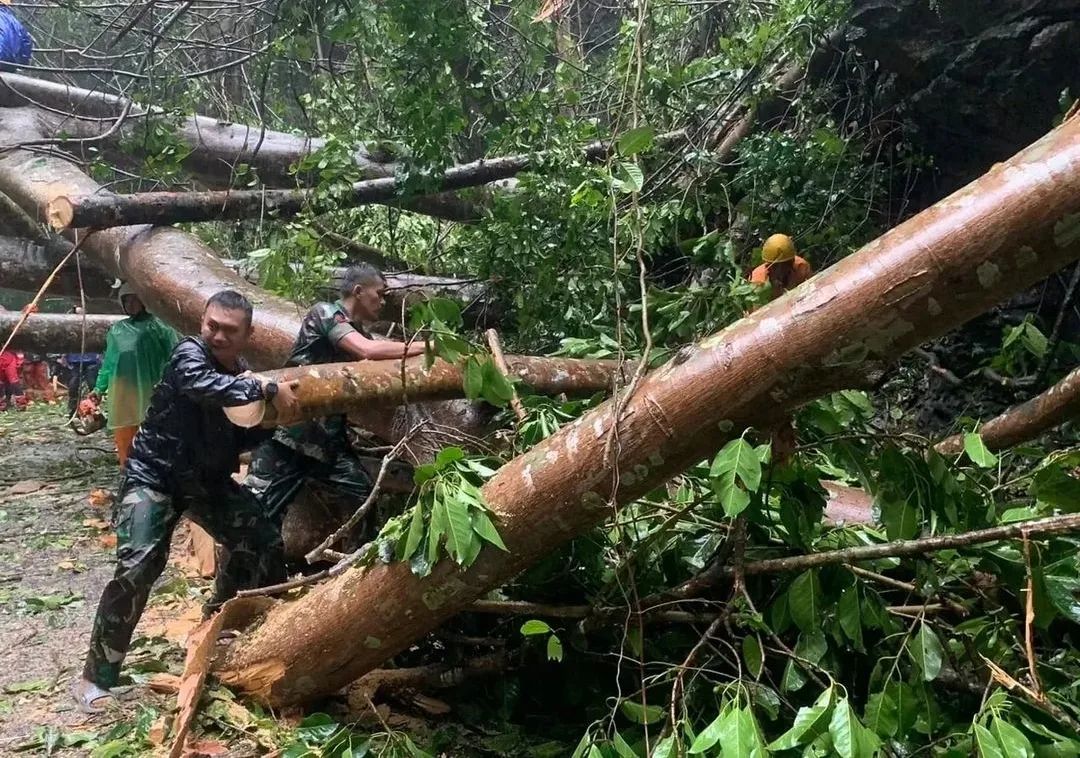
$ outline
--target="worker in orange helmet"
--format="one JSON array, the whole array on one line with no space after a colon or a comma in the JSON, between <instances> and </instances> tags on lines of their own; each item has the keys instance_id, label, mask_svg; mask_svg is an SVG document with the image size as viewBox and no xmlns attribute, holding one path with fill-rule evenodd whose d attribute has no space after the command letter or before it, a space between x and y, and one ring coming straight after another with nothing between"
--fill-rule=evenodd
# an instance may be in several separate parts
<instances>
[{"instance_id":1,"label":"worker in orange helmet","mask_svg":"<svg viewBox=\"0 0 1080 758\"><path fill-rule=\"evenodd\" d=\"M770 236L765 242L762 248L762 264L755 268L750 275L750 282L757 285L771 285L773 298L777 297L805 282L813 273L811 266L805 259L797 255L795 244L790 236L778 233Z\"/></svg>"},{"instance_id":2,"label":"worker in orange helmet","mask_svg":"<svg viewBox=\"0 0 1080 758\"><path fill-rule=\"evenodd\" d=\"M749 278L751 283L762 286L769 285L771 289L769 299L774 299L795 288L810 278L813 272L809 263L797 254L794 242L789 235L777 233L770 236L762 246L762 257L763 263L754 269ZM797 446L796 434L792 419L788 417L774 426L771 431L772 453L772 460L779 464L785 463L793 453Z\"/></svg>"}]
</instances>

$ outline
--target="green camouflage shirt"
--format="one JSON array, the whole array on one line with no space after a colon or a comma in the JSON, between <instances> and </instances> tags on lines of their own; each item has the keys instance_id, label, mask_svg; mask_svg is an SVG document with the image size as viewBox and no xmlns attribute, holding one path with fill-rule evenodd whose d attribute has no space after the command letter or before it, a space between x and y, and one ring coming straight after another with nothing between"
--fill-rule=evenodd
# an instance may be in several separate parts
<instances>
[{"instance_id":1,"label":"green camouflage shirt","mask_svg":"<svg viewBox=\"0 0 1080 758\"><path fill-rule=\"evenodd\" d=\"M358 332L367 336L364 330L351 322L344 306L340 300L333 303L321 302L312 307L304 317L286 366L300 366L350 361L355 360L353 356L338 348L339 341L351 333ZM347 447L346 428L346 419L343 414L310 421L288 427L279 428L274 438L289 447L318 460L328 461Z\"/></svg>"}]
</instances>

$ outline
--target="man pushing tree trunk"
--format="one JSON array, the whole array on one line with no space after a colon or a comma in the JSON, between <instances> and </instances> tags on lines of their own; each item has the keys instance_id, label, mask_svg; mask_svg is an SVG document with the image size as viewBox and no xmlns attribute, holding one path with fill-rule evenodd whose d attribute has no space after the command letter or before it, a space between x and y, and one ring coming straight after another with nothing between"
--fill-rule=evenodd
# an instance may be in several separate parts
<instances>
[{"instance_id":1,"label":"man pushing tree trunk","mask_svg":"<svg viewBox=\"0 0 1080 758\"><path fill-rule=\"evenodd\" d=\"M199 336L183 339L174 349L153 395L145 419L134 439L120 485L114 519L117 538L117 566L114 578L106 585L99 604L82 679L72 689L80 710L95 713L118 680L120 669L153 584L165 566L173 531L182 514L197 522L227 548L227 554L217 571L213 596L205 611L209 613L239 590L280 582L285 574L280 523L267 515L256 498L231 478L239 466L239 452L253 447L266 436L258 430L241 429L228 422L223 409L269 399L284 417L298 407L292 385L277 385L252 376L240 355L252 335L252 306L244 296L228 289L211 296L203 314Z\"/></svg>"},{"instance_id":2,"label":"man pushing tree trunk","mask_svg":"<svg viewBox=\"0 0 1080 758\"><path fill-rule=\"evenodd\" d=\"M245 484L262 499L268 513L280 521L304 484L313 482L355 502L353 508L364 501L371 491L373 483L348 444L345 415L337 415L278 429L273 438L262 445L253 456ZM360 360L397 360L422 353L425 345L372 339L364 329L363 322L376 320L384 303L387 284L381 272L369 264L357 264L345 270L337 302L318 302L305 316L286 366L300 366Z\"/></svg>"}]
</instances>

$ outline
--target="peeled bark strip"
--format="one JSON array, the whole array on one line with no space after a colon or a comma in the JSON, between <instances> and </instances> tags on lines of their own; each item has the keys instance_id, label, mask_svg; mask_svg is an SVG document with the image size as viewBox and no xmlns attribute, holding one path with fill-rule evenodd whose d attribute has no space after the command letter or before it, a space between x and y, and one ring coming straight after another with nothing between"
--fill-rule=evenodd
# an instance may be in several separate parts
<instances>
[{"instance_id":1,"label":"peeled bark strip","mask_svg":"<svg viewBox=\"0 0 1080 758\"><path fill-rule=\"evenodd\" d=\"M424 355L401 361L365 361L286 368L260 374L278 382L298 380L297 394L300 405L300 415L279 420L272 405L266 404L261 426L272 428L282 423L295 423L313 418L349 412L373 405L397 405L422 392L424 399L445 399L460 397L464 375L460 366L438 360L428 369ZM552 395L593 393L610 389L618 362L520 356L507 356L508 372L542 394ZM388 373L384 364L390 364L395 370Z\"/></svg>"},{"instance_id":2,"label":"peeled bark strip","mask_svg":"<svg viewBox=\"0 0 1080 758\"><path fill-rule=\"evenodd\" d=\"M78 352L83 345L83 315L57 315L36 313L28 317L15 336L9 349L43 353L55 353ZM91 352L104 351L106 334L109 328L124 317L117 315L86 315L85 320L85 349ZM1 311L0 316L0 346L4 343L19 320L21 313L14 311Z\"/></svg>"},{"instance_id":3,"label":"peeled bark strip","mask_svg":"<svg viewBox=\"0 0 1080 758\"><path fill-rule=\"evenodd\" d=\"M1013 407L983 424L978 431L985 445L992 451L1003 450L1031 439L1080 415L1080 368L1077 368L1060 381L1041 394L1024 403ZM948 455L960 454L963 450L963 434L958 434L945 439L935 447L938 452Z\"/></svg>"},{"instance_id":4,"label":"peeled bark strip","mask_svg":"<svg viewBox=\"0 0 1080 758\"><path fill-rule=\"evenodd\" d=\"M851 384L865 366L893 361L904 352L960 324L1080 256L1080 119L1072 119L1014 158L779 299L695 346L645 377L623 408L616 447L605 454L615 408L610 400L504 466L482 489L509 553L486 547L467 571L443 557L427 578L416 577L404 562L350 570L295 601L277 604L260 623L235 642L215 669L220 679L274 705L297 703L337 690L401 651L491 589L501 585L557 547L611 515L610 503L633 501L694 461L699 461L749 425L763 427L811 399ZM613 491L612 457L619 467L618 488Z\"/></svg>"}]
</instances>

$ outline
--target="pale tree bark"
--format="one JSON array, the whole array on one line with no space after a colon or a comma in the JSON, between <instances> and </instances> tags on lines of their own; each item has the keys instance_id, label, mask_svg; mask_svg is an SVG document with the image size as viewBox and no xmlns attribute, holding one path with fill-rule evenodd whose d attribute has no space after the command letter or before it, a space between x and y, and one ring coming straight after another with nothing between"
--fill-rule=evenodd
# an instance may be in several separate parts
<instances>
[{"instance_id":1,"label":"pale tree bark","mask_svg":"<svg viewBox=\"0 0 1080 758\"><path fill-rule=\"evenodd\" d=\"M977 430L987 448L993 451L1003 450L1036 437L1053 428L1080 416L1080 368L1076 368L1060 381L1039 395L1021 404L1011 407L998 416L982 424ZM964 450L963 435L959 434L947 438L936 445L936 451L948 455L958 454Z\"/></svg>"},{"instance_id":2,"label":"pale tree bark","mask_svg":"<svg viewBox=\"0 0 1080 758\"><path fill-rule=\"evenodd\" d=\"M0 286L11 289L35 292L71 249L71 244L58 238L44 241L12 237L0 237ZM107 298L111 299L113 278L104 273L98 265L81 265L81 284L87 298L102 299ZM73 263L60 271L50 288L49 293L79 297L80 288L79 271ZM91 312L98 312L100 308L92 307ZM118 304L113 312L119 312Z\"/></svg>"},{"instance_id":3,"label":"pale tree bark","mask_svg":"<svg viewBox=\"0 0 1080 758\"><path fill-rule=\"evenodd\" d=\"M504 466L482 489L509 553L485 547L469 570L463 570L444 557L424 579L413 575L404 562L351 569L295 601L280 603L232 645L216 667L220 679L271 704L297 703L335 691L401 651L491 589L498 587L551 551L610 516L614 506L634 500L751 425L764 429L810 399L859 383L860 376L977 315L999 301L1080 257L1080 119L1071 119L1042 140L963 189L901 225L788 294L680 354L678 358L647 375L624 405L612 447L614 403L610 400Z\"/></svg>"},{"instance_id":4,"label":"pale tree bark","mask_svg":"<svg viewBox=\"0 0 1080 758\"><path fill-rule=\"evenodd\" d=\"M0 73L0 106L15 108L33 106L38 122L35 136L17 132L5 132L4 146L35 140L48 140L75 149L91 146L104 150L107 156L120 165L132 166L132 143L136 143L147 119L164 115L157 109L130 104L126 98L9 73ZM260 182L269 187L292 187L308 177L293 175L289 168L326 145L325 139L294 135L254 126L223 123L213 118L196 115L182 119L175 127L175 137L191 151L183 159L184 168L207 187L224 188L234 186L234 173L242 163L255 172ZM452 220L467 221L478 217L480 210L472 200L450 194L415 199L405 206L410 210ZM353 158L361 177L368 179L393 176L397 167L393 162L379 160L361 147L354 152Z\"/></svg>"},{"instance_id":5,"label":"pale tree bark","mask_svg":"<svg viewBox=\"0 0 1080 758\"><path fill-rule=\"evenodd\" d=\"M58 315L37 313L28 317L11 342L10 349L42 353L55 353L78 352L84 347L88 352L100 352L104 350L106 334L109 328L124 317L117 315L87 315L85 319L82 315ZM4 344L19 320L21 314L16 311L0 311L0 345Z\"/></svg>"}]
</instances>

